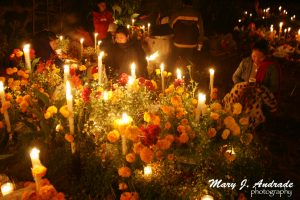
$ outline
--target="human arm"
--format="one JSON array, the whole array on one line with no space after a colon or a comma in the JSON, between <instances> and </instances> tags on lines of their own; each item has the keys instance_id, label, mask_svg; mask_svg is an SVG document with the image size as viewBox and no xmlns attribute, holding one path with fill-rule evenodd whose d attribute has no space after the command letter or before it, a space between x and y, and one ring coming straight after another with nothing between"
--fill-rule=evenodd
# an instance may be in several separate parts
<instances>
[{"instance_id":1,"label":"human arm","mask_svg":"<svg viewBox=\"0 0 300 200\"><path fill-rule=\"evenodd\" d=\"M234 73L232 77L232 79L235 85L236 84L240 82L243 82L244 80L242 78L242 74L244 70L245 59L244 61L243 59Z\"/></svg>"}]
</instances>

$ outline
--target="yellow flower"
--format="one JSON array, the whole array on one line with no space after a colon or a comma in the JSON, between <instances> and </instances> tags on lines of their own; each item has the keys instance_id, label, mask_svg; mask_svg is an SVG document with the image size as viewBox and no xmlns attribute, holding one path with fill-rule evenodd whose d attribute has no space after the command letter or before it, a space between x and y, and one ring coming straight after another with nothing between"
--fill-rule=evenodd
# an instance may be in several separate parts
<instances>
[{"instance_id":1,"label":"yellow flower","mask_svg":"<svg viewBox=\"0 0 300 200\"><path fill-rule=\"evenodd\" d=\"M211 112L210 117L212 119L216 121L219 119L219 114L214 112Z\"/></svg>"},{"instance_id":2,"label":"yellow flower","mask_svg":"<svg viewBox=\"0 0 300 200\"><path fill-rule=\"evenodd\" d=\"M160 69L156 69L156 71L155 69L156 75L160 75L161 74L161 70Z\"/></svg>"},{"instance_id":3,"label":"yellow flower","mask_svg":"<svg viewBox=\"0 0 300 200\"><path fill-rule=\"evenodd\" d=\"M55 106L52 106L48 107L48 108L46 112L48 112L52 114L52 115L57 113L57 108Z\"/></svg>"},{"instance_id":4,"label":"yellow flower","mask_svg":"<svg viewBox=\"0 0 300 200\"><path fill-rule=\"evenodd\" d=\"M134 162L136 157L134 153L130 153L126 155L126 161L130 163L133 163Z\"/></svg>"},{"instance_id":5,"label":"yellow flower","mask_svg":"<svg viewBox=\"0 0 300 200\"><path fill-rule=\"evenodd\" d=\"M220 111L222 109L222 105L219 103L212 103L210 106L211 110L214 111Z\"/></svg>"},{"instance_id":6,"label":"yellow flower","mask_svg":"<svg viewBox=\"0 0 300 200\"><path fill-rule=\"evenodd\" d=\"M172 84L166 89L165 90L166 93L170 93L174 91L174 85Z\"/></svg>"},{"instance_id":7,"label":"yellow flower","mask_svg":"<svg viewBox=\"0 0 300 200\"><path fill-rule=\"evenodd\" d=\"M38 165L32 168L32 174L37 177L41 177L40 178L44 176L45 176L47 169L47 168L42 165Z\"/></svg>"},{"instance_id":8,"label":"yellow flower","mask_svg":"<svg viewBox=\"0 0 300 200\"><path fill-rule=\"evenodd\" d=\"M215 128L209 128L208 132L207 133L208 137L211 138L215 137L217 132Z\"/></svg>"},{"instance_id":9,"label":"yellow flower","mask_svg":"<svg viewBox=\"0 0 300 200\"><path fill-rule=\"evenodd\" d=\"M184 92L184 88L182 87L178 87L177 86L176 91L178 94L182 94Z\"/></svg>"},{"instance_id":10,"label":"yellow flower","mask_svg":"<svg viewBox=\"0 0 300 200\"><path fill-rule=\"evenodd\" d=\"M130 177L132 172L131 173L131 169L127 167L122 167L118 169L118 172L119 176L126 178Z\"/></svg>"},{"instance_id":11,"label":"yellow flower","mask_svg":"<svg viewBox=\"0 0 300 200\"><path fill-rule=\"evenodd\" d=\"M245 126L249 124L249 118L247 117L242 117L244 118L240 118L239 122L240 124Z\"/></svg>"},{"instance_id":12,"label":"yellow flower","mask_svg":"<svg viewBox=\"0 0 300 200\"><path fill-rule=\"evenodd\" d=\"M225 129L225 131L224 129L221 136L223 140L225 140L229 137L230 133L230 130L229 129Z\"/></svg>"},{"instance_id":13,"label":"yellow flower","mask_svg":"<svg viewBox=\"0 0 300 200\"><path fill-rule=\"evenodd\" d=\"M167 76L170 77L172 76L172 73L170 72L168 72Z\"/></svg>"},{"instance_id":14,"label":"yellow flower","mask_svg":"<svg viewBox=\"0 0 300 200\"><path fill-rule=\"evenodd\" d=\"M79 68L80 71L85 71L87 69L85 65L81 65Z\"/></svg>"},{"instance_id":15,"label":"yellow flower","mask_svg":"<svg viewBox=\"0 0 300 200\"><path fill-rule=\"evenodd\" d=\"M241 114L242 110L242 105L240 103L237 103L233 104L233 114L237 115Z\"/></svg>"},{"instance_id":16,"label":"yellow flower","mask_svg":"<svg viewBox=\"0 0 300 200\"><path fill-rule=\"evenodd\" d=\"M68 118L70 114L69 109L68 111L68 107L69 106L66 105L62 106L59 110L59 112L66 118Z\"/></svg>"},{"instance_id":17,"label":"yellow flower","mask_svg":"<svg viewBox=\"0 0 300 200\"><path fill-rule=\"evenodd\" d=\"M51 118L52 116L53 115L49 112L47 112L44 114L44 118L47 119Z\"/></svg>"},{"instance_id":18,"label":"yellow flower","mask_svg":"<svg viewBox=\"0 0 300 200\"><path fill-rule=\"evenodd\" d=\"M144 121L148 123L151 121L151 116L149 112L145 112L144 115Z\"/></svg>"},{"instance_id":19,"label":"yellow flower","mask_svg":"<svg viewBox=\"0 0 300 200\"><path fill-rule=\"evenodd\" d=\"M116 130L112 130L114 131L110 131L107 135L108 142L109 141L113 143L119 140L120 136L120 133Z\"/></svg>"},{"instance_id":20,"label":"yellow flower","mask_svg":"<svg viewBox=\"0 0 300 200\"><path fill-rule=\"evenodd\" d=\"M198 104L198 100L196 99L192 99L192 103L193 105L197 105Z\"/></svg>"},{"instance_id":21,"label":"yellow flower","mask_svg":"<svg viewBox=\"0 0 300 200\"><path fill-rule=\"evenodd\" d=\"M166 71L164 71L163 74L164 77L167 77L168 76L168 72Z\"/></svg>"},{"instance_id":22,"label":"yellow flower","mask_svg":"<svg viewBox=\"0 0 300 200\"><path fill-rule=\"evenodd\" d=\"M150 163L153 159L154 158L154 154L153 150L149 149L151 148L145 147L140 151L140 157L142 161L146 163Z\"/></svg>"}]
</instances>

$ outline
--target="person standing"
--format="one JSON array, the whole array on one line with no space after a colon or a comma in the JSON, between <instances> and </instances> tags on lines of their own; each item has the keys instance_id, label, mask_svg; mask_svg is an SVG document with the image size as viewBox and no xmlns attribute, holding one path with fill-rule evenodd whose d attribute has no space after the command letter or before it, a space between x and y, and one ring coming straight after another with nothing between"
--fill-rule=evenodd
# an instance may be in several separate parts
<instances>
[{"instance_id":1,"label":"person standing","mask_svg":"<svg viewBox=\"0 0 300 200\"><path fill-rule=\"evenodd\" d=\"M98 11L93 11L93 19L94 29L95 33L98 33L98 39L102 40L106 39L109 26L110 23L113 23L114 20L113 19L112 13L107 10L107 6L105 1L103 0L99 0L97 3Z\"/></svg>"}]
</instances>

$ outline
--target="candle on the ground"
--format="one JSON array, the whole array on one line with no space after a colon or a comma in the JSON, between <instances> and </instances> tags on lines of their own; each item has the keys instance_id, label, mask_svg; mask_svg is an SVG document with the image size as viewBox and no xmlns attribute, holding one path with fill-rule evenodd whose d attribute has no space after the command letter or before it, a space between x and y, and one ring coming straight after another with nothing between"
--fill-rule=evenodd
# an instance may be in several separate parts
<instances>
[{"instance_id":1,"label":"candle on the ground","mask_svg":"<svg viewBox=\"0 0 300 200\"><path fill-rule=\"evenodd\" d=\"M83 55L83 48L84 38L81 38L80 41L80 59L82 59Z\"/></svg>"},{"instance_id":2,"label":"candle on the ground","mask_svg":"<svg viewBox=\"0 0 300 200\"><path fill-rule=\"evenodd\" d=\"M214 198L210 195L203 195L201 198L201 200L214 200Z\"/></svg>"},{"instance_id":3,"label":"candle on the ground","mask_svg":"<svg viewBox=\"0 0 300 200\"><path fill-rule=\"evenodd\" d=\"M215 73L214 69L211 68L209 71L210 73L210 97L212 97L214 85L214 71Z\"/></svg>"},{"instance_id":4,"label":"candle on the ground","mask_svg":"<svg viewBox=\"0 0 300 200\"><path fill-rule=\"evenodd\" d=\"M149 176L152 174L152 167L149 165L148 165L144 167L144 175Z\"/></svg>"},{"instance_id":5,"label":"candle on the ground","mask_svg":"<svg viewBox=\"0 0 300 200\"><path fill-rule=\"evenodd\" d=\"M132 63L131 66L131 75L133 79L136 79L136 67L135 63Z\"/></svg>"},{"instance_id":6,"label":"candle on the ground","mask_svg":"<svg viewBox=\"0 0 300 200\"><path fill-rule=\"evenodd\" d=\"M182 74L180 69L177 69L176 74L177 72L177 79L182 79Z\"/></svg>"},{"instance_id":7,"label":"candle on the ground","mask_svg":"<svg viewBox=\"0 0 300 200\"><path fill-rule=\"evenodd\" d=\"M103 70L102 65L102 59L104 54L103 50L102 53L101 51L98 57L98 81L99 85L102 84L102 74Z\"/></svg>"},{"instance_id":8,"label":"candle on the ground","mask_svg":"<svg viewBox=\"0 0 300 200\"><path fill-rule=\"evenodd\" d=\"M202 112L202 114L204 113L203 109L205 108L206 96L205 94L201 93L199 93L198 96L198 102L196 112L196 116L195 118L196 122L199 122L201 114Z\"/></svg>"},{"instance_id":9,"label":"candle on the ground","mask_svg":"<svg viewBox=\"0 0 300 200\"><path fill-rule=\"evenodd\" d=\"M69 81L67 79L66 84L66 95L67 105L69 113L69 117L68 118L69 122L69 126L70 134L73 135L74 135L75 131L74 130L74 124L73 107L73 97L71 91L71 86ZM72 141L71 146L72 153L75 153L75 143L73 142Z\"/></svg>"},{"instance_id":10,"label":"candle on the ground","mask_svg":"<svg viewBox=\"0 0 300 200\"><path fill-rule=\"evenodd\" d=\"M126 26L128 30L130 29L130 25L128 23L127 26Z\"/></svg>"},{"instance_id":11,"label":"candle on the ground","mask_svg":"<svg viewBox=\"0 0 300 200\"><path fill-rule=\"evenodd\" d=\"M280 7L278 8L281 13L282 7L282 6L278 6Z\"/></svg>"},{"instance_id":12,"label":"candle on the ground","mask_svg":"<svg viewBox=\"0 0 300 200\"><path fill-rule=\"evenodd\" d=\"M37 166L41 165L40 159L39 158L40 150L35 147L31 150L30 155L30 156L32 164L32 168L36 167Z\"/></svg>"},{"instance_id":13,"label":"candle on the ground","mask_svg":"<svg viewBox=\"0 0 300 200\"><path fill-rule=\"evenodd\" d=\"M63 36L61 34L59 37L60 42L61 41L63 40Z\"/></svg>"},{"instance_id":14,"label":"candle on the ground","mask_svg":"<svg viewBox=\"0 0 300 200\"><path fill-rule=\"evenodd\" d=\"M95 50L96 52L97 46L97 41L98 33L94 33L94 42L95 48L94 46Z\"/></svg>"},{"instance_id":15,"label":"candle on the ground","mask_svg":"<svg viewBox=\"0 0 300 200\"><path fill-rule=\"evenodd\" d=\"M101 46L102 41L100 39L97 43L97 48L96 53L98 54L100 52Z\"/></svg>"},{"instance_id":16,"label":"candle on the ground","mask_svg":"<svg viewBox=\"0 0 300 200\"><path fill-rule=\"evenodd\" d=\"M162 88L162 92L164 93L165 88L164 75L164 65L162 62L160 66L161 74Z\"/></svg>"},{"instance_id":17,"label":"candle on the ground","mask_svg":"<svg viewBox=\"0 0 300 200\"><path fill-rule=\"evenodd\" d=\"M70 69L69 65L64 65L64 84L66 84L66 82L68 79L70 75Z\"/></svg>"},{"instance_id":18,"label":"candle on the ground","mask_svg":"<svg viewBox=\"0 0 300 200\"><path fill-rule=\"evenodd\" d=\"M11 128L11 126L9 116L7 111L6 109L3 113L6 126L7 131L9 134L10 140L12 139ZM2 81L0 81L0 97L2 105L2 107L5 102L6 101L5 96L4 86Z\"/></svg>"},{"instance_id":19,"label":"candle on the ground","mask_svg":"<svg viewBox=\"0 0 300 200\"><path fill-rule=\"evenodd\" d=\"M104 101L108 101L109 97L108 93L109 92L105 91L103 93L103 99Z\"/></svg>"},{"instance_id":20,"label":"candle on the ground","mask_svg":"<svg viewBox=\"0 0 300 200\"><path fill-rule=\"evenodd\" d=\"M127 140L125 136L125 133L124 133L127 126L132 122L132 118L131 117L126 114L128 113L123 113L122 116L122 118L118 120L118 124L121 135L122 143L122 154L125 155L126 155L127 151Z\"/></svg>"},{"instance_id":21,"label":"candle on the ground","mask_svg":"<svg viewBox=\"0 0 300 200\"><path fill-rule=\"evenodd\" d=\"M30 53L30 44L25 44L23 48L24 55L25 61L25 67L28 69L26 70L31 70L31 66Z\"/></svg>"},{"instance_id":22,"label":"candle on the ground","mask_svg":"<svg viewBox=\"0 0 300 200\"><path fill-rule=\"evenodd\" d=\"M8 182L1 185L1 190L2 196L5 196L13 192L14 188L14 185L10 182Z\"/></svg>"}]
</instances>

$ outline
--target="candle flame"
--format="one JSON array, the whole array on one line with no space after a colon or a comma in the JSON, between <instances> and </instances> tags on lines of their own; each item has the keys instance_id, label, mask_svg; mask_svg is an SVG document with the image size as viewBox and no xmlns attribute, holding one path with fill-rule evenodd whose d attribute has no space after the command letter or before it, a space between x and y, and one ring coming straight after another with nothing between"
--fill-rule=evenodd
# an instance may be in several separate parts
<instances>
[{"instance_id":1,"label":"candle flame","mask_svg":"<svg viewBox=\"0 0 300 200\"><path fill-rule=\"evenodd\" d=\"M126 114L128 113L122 113L122 117L119 122L120 125L124 125L128 124L132 122L132 118L131 117Z\"/></svg>"},{"instance_id":2,"label":"candle flame","mask_svg":"<svg viewBox=\"0 0 300 200\"><path fill-rule=\"evenodd\" d=\"M98 35L98 33L94 33L94 36L97 37Z\"/></svg>"},{"instance_id":3,"label":"candle flame","mask_svg":"<svg viewBox=\"0 0 300 200\"><path fill-rule=\"evenodd\" d=\"M149 164L148 166L145 166L144 169L144 175L148 176L152 174L152 168Z\"/></svg>"},{"instance_id":4,"label":"candle flame","mask_svg":"<svg viewBox=\"0 0 300 200\"><path fill-rule=\"evenodd\" d=\"M101 45L102 41L100 39L98 42L98 45Z\"/></svg>"},{"instance_id":5,"label":"candle flame","mask_svg":"<svg viewBox=\"0 0 300 200\"><path fill-rule=\"evenodd\" d=\"M35 147L31 150L30 155L31 159L39 159L39 156L40 150Z\"/></svg>"},{"instance_id":6,"label":"candle flame","mask_svg":"<svg viewBox=\"0 0 300 200\"><path fill-rule=\"evenodd\" d=\"M159 55L159 52L157 51L151 55L147 57L146 58L147 61L152 61L156 59Z\"/></svg>"},{"instance_id":7,"label":"candle flame","mask_svg":"<svg viewBox=\"0 0 300 200\"><path fill-rule=\"evenodd\" d=\"M60 41L64 40L63 39L63 36L61 36L63 35L59 36Z\"/></svg>"},{"instance_id":8,"label":"candle flame","mask_svg":"<svg viewBox=\"0 0 300 200\"><path fill-rule=\"evenodd\" d=\"M209 69L210 74L213 75L214 75L215 70L211 68L212 69Z\"/></svg>"},{"instance_id":9,"label":"candle flame","mask_svg":"<svg viewBox=\"0 0 300 200\"><path fill-rule=\"evenodd\" d=\"M104 91L103 94L103 100L106 101L109 99L109 96L107 91Z\"/></svg>"},{"instance_id":10,"label":"candle flame","mask_svg":"<svg viewBox=\"0 0 300 200\"><path fill-rule=\"evenodd\" d=\"M4 183L1 187L1 191L3 196L10 194L12 191L13 193L14 187L14 185L10 182L6 182L8 183Z\"/></svg>"},{"instance_id":11,"label":"candle flame","mask_svg":"<svg viewBox=\"0 0 300 200\"><path fill-rule=\"evenodd\" d=\"M283 25L283 22L281 22L279 23L280 29Z\"/></svg>"},{"instance_id":12,"label":"candle flame","mask_svg":"<svg viewBox=\"0 0 300 200\"><path fill-rule=\"evenodd\" d=\"M210 195L203 195L201 198L201 200L214 200L214 198Z\"/></svg>"},{"instance_id":13,"label":"candle flame","mask_svg":"<svg viewBox=\"0 0 300 200\"><path fill-rule=\"evenodd\" d=\"M0 92L3 92L4 90L4 85L2 81L0 81Z\"/></svg>"},{"instance_id":14,"label":"candle flame","mask_svg":"<svg viewBox=\"0 0 300 200\"><path fill-rule=\"evenodd\" d=\"M64 72L65 74L69 74L70 73L70 69L69 65L64 65Z\"/></svg>"},{"instance_id":15,"label":"candle flame","mask_svg":"<svg viewBox=\"0 0 300 200\"><path fill-rule=\"evenodd\" d=\"M80 41L81 44L83 44L84 40L84 38L81 38Z\"/></svg>"},{"instance_id":16,"label":"candle flame","mask_svg":"<svg viewBox=\"0 0 300 200\"><path fill-rule=\"evenodd\" d=\"M198 102L203 103L207 102L206 101L206 95L202 93L199 93L198 96Z\"/></svg>"},{"instance_id":17,"label":"candle flame","mask_svg":"<svg viewBox=\"0 0 300 200\"><path fill-rule=\"evenodd\" d=\"M27 54L30 50L30 44L25 44L23 48L24 54L26 52Z\"/></svg>"},{"instance_id":18,"label":"candle flame","mask_svg":"<svg viewBox=\"0 0 300 200\"><path fill-rule=\"evenodd\" d=\"M182 79L182 77L181 70L179 69L177 69L177 79Z\"/></svg>"}]
</instances>

